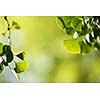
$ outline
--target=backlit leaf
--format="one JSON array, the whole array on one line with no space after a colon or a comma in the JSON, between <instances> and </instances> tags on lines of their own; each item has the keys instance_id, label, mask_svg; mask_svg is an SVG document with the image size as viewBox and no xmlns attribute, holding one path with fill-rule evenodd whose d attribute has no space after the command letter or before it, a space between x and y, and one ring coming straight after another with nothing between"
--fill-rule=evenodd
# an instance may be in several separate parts
<instances>
[{"instance_id":1,"label":"backlit leaf","mask_svg":"<svg viewBox=\"0 0 100 100\"><path fill-rule=\"evenodd\" d=\"M80 47L80 46L77 40L71 39L69 40L64 40L64 42L63 42L66 49L68 53L75 54L80 54L80 50L81 52Z\"/></svg>"},{"instance_id":2,"label":"backlit leaf","mask_svg":"<svg viewBox=\"0 0 100 100\"><path fill-rule=\"evenodd\" d=\"M62 21L61 17L56 17L56 22L60 29L63 30L65 27L63 20Z\"/></svg>"},{"instance_id":3,"label":"backlit leaf","mask_svg":"<svg viewBox=\"0 0 100 100\"><path fill-rule=\"evenodd\" d=\"M26 71L28 67L28 62L24 61L22 62L15 62L16 68L14 68L14 69L16 73L20 73Z\"/></svg>"}]
</instances>

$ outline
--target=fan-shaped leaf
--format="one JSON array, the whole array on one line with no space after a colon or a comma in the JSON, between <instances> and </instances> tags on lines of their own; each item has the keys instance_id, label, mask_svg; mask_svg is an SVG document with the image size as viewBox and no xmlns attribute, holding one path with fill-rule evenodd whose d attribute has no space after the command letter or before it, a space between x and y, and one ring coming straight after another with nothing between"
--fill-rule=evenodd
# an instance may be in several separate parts
<instances>
[{"instance_id":1,"label":"fan-shaped leaf","mask_svg":"<svg viewBox=\"0 0 100 100\"><path fill-rule=\"evenodd\" d=\"M11 50L11 47L8 45L4 45L3 49L3 53L6 55L6 59L7 63L11 62L13 59L13 54Z\"/></svg>"},{"instance_id":2,"label":"fan-shaped leaf","mask_svg":"<svg viewBox=\"0 0 100 100\"><path fill-rule=\"evenodd\" d=\"M22 62L15 62L16 68L14 68L15 72L18 73L25 72L23 71L27 70L28 66L28 62L24 61Z\"/></svg>"},{"instance_id":3,"label":"fan-shaped leaf","mask_svg":"<svg viewBox=\"0 0 100 100\"><path fill-rule=\"evenodd\" d=\"M16 56L22 60L25 60L26 58L26 52L23 52L16 55Z\"/></svg>"},{"instance_id":4,"label":"fan-shaped leaf","mask_svg":"<svg viewBox=\"0 0 100 100\"><path fill-rule=\"evenodd\" d=\"M83 54L84 55L92 52L93 48L92 46L88 45L83 42L80 43L81 50L81 54Z\"/></svg>"},{"instance_id":5,"label":"fan-shaped leaf","mask_svg":"<svg viewBox=\"0 0 100 100\"><path fill-rule=\"evenodd\" d=\"M72 54L80 54L80 50L81 52L80 47L80 46L77 40L71 39L69 40L64 40L64 42L63 42L65 47L67 51L68 52Z\"/></svg>"}]
</instances>

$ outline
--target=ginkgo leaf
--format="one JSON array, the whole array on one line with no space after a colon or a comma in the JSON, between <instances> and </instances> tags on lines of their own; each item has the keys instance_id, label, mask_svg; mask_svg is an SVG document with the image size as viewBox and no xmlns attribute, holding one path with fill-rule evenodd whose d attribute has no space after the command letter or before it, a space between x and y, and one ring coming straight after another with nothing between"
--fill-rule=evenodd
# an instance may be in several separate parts
<instances>
[{"instance_id":1,"label":"ginkgo leaf","mask_svg":"<svg viewBox=\"0 0 100 100\"><path fill-rule=\"evenodd\" d=\"M75 54L80 54L81 48L80 50L80 46L77 40L71 39L67 40L63 40L65 41L63 43L68 53Z\"/></svg>"},{"instance_id":2,"label":"ginkgo leaf","mask_svg":"<svg viewBox=\"0 0 100 100\"><path fill-rule=\"evenodd\" d=\"M16 69L15 67L14 69L16 73L20 73L26 71L28 67L28 62L27 61L24 61L20 62L15 62Z\"/></svg>"},{"instance_id":3,"label":"ginkgo leaf","mask_svg":"<svg viewBox=\"0 0 100 100\"><path fill-rule=\"evenodd\" d=\"M25 60L26 58L26 52L22 52L16 55L16 56L22 60Z\"/></svg>"},{"instance_id":4,"label":"ginkgo leaf","mask_svg":"<svg viewBox=\"0 0 100 100\"><path fill-rule=\"evenodd\" d=\"M81 42L80 44L81 50L81 54L83 55L91 53L93 51L93 47L84 43L85 42Z\"/></svg>"},{"instance_id":5,"label":"ginkgo leaf","mask_svg":"<svg viewBox=\"0 0 100 100\"><path fill-rule=\"evenodd\" d=\"M79 19L78 18L74 18L71 23L74 30L77 31L82 31L82 21Z\"/></svg>"},{"instance_id":6,"label":"ginkgo leaf","mask_svg":"<svg viewBox=\"0 0 100 100\"><path fill-rule=\"evenodd\" d=\"M11 50L11 47L8 45L4 45L3 49L3 53L6 55L6 59L7 63L11 62L13 59L13 54Z\"/></svg>"},{"instance_id":7,"label":"ginkgo leaf","mask_svg":"<svg viewBox=\"0 0 100 100\"><path fill-rule=\"evenodd\" d=\"M12 23L12 27L14 27L16 29L20 29L21 28L19 24L17 22L13 21Z\"/></svg>"},{"instance_id":8,"label":"ginkgo leaf","mask_svg":"<svg viewBox=\"0 0 100 100\"><path fill-rule=\"evenodd\" d=\"M60 18L62 17L56 17L56 22L58 26L61 30L65 28L65 25L62 19Z\"/></svg>"}]
</instances>

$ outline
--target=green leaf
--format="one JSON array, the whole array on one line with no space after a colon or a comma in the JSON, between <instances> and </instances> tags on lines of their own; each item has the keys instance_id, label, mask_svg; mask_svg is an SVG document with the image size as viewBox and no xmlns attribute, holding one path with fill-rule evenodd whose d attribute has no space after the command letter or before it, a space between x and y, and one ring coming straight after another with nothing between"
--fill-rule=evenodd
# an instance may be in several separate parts
<instances>
[{"instance_id":1,"label":"green leaf","mask_svg":"<svg viewBox=\"0 0 100 100\"><path fill-rule=\"evenodd\" d=\"M80 47L80 46L77 40L71 39L69 40L64 40L64 42L63 42L66 49L68 53L75 54L80 54L80 50L81 52Z\"/></svg>"},{"instance_id":2,"label":"green leaf","mask_svg":"<svg viewBox=\"0 0 100 100\"><path fill-rule=\"evenodd\" d=\"M8 45L4 45L3 48L3 53L5 54L9 51L11 51L11 47Z\"/></svg>"},{"instance_id":3,"label":"green leaf","mask_svg":"<svg viewBox=\"0 0 100 100\"><path fill-rule=\"evenodd\" d=\"M0 55L3 51L3 43L0 42Z\"/></svg>"},{"instance_id":4,"label":"green leaf","mask_svg":"<svg viewBox=\"0 0 100 100\"><path fill-rule=\"evenodd\" d=\"M71 23L74 17L75 18L74 16L61 16L62 19L65 24L66 27L71 27Z\"/></svg>"},{"instance_id":5,"label":"green leaf","mask_svg":"<svg viewBox=\"0 0 100 100\"><path fill-rule=\"evenodd\" d=\"M95 37L100 36L100 28L98 29L94 28L96 29L93 29Z\"/></svg>"},{"instance_id":6,"label":"green leaf","mask_svg":"<svg viewBox=\"0 0 100 100\"><path fill-rule=\"evenodd\" d=\"M60 18L62 17L56 17L56 22L59 28L62 30L65 28L65 25L62 19Z\"/></svg>"},{"instance_id":7,"label":"green leaf","mask_svg":"<svg viewBox=\"0 0 100 100\"><path fill-rule=\"evenodd\" d=\"M26 52L23 52L16 55L16 56L22 60L25 60L26 58Z\"/></svg>"},{"instance_id":8,"label":"green leaf","mask_svg":"<svg viewBox=\"0 0 100 100\"><path fill-rule=\"evenodd\" d=\"M19 24L17 22L13 21L12 23L12 27L16 29L20 29L21 28Z\"/></svg>"},{"instance_id":9,"label":"green leaf","mask_svg":"<svg viewBox=\"0 0 100 100\"><path fill-rule=\"evenodd\" d=\"M92 32L92 30L88 28L86 24L85 23L82 27L82 32L81 30L80 35L86 35L88 32L88 34Z\"/></svg>"},{"instance_id":10,"label":"green leaf","mask_svg":"<svg viewBox=\"0 0 100 100\"><path fill-rule=\"evenodd\" d=\"M78 18L74 18L71 23L74 30L77 31L82 31L82 21L79 19Z\"/></svg>"},{"instance_id":11,"label":"green leaf","mask_svg":"<svg viewBox=\"0 0 100 100\"><path fill-rule=\"evenodd\" d=\"M15 62L16 68L14 68L15 72L18 73L25 72L23 71L27 70L28 66L28 62L24 61L22 62Z\"/></svg>"},{"instance_id":12,"label":"green leaf","mask_svg":"<svg viewBox=\"0 0 100 100\"><path fill-rule=\"evenodd\" d=\"M90 42L94 42L95 41L92 35L93 34L89 34L89 38Z\"/></svg>"},{"instance_id":13,"label":"green leaf","mask_svg":"<svg viewBox=\"0 0 100 100\"><path fill-rule=\"evenodd\" d=\"M100 44L99 44L96 42L94 46L95 47L100 51Z\"/></svg>"},{"instance_id":14,"label":"green leaf","mask_svg":"<svg viewBox=\"0 0 100 100\"><path fill-rule=\"evenodd\" d=\"M82 41L80 44L81 50L81 54L83 55L91 53L93 51L93 47L86 44Z\"/></svg>"},{"instance_id":15,"label":"green leaf","mask_svg":"<svg viewBox=\"0 0 100 100\"><path fill-rule=\"evenodd\" d=\"M13 54L11 50L11 47L8 45L4 45L3 50L3 54L7 55L6 56L6 59L7 63L11 62L13 59Z\"/></svg>"},{"instance_id":16,"label":"green leaf","mask_svg":"<svg viewBox=\"0 0 100 100\"><path fill-rule=\"evenodd\" d=\"M13 55L12 51L8 51L6 54L7 60L6 58L8 64L10 62L13 60Z\"/></svg>"},{"instance_id":17,"label":"green leaf","mask_svg":"<svg viewBox=\"0 0 100 100\"><path fill-rule=\"evenodd\" d=\"M72 28L66 28L66 33L69 35L73 35L75 32L76 31Z\"/></svg>"},{"instance_id":18,"label":"green leaf","mask_svg":"<svg viewBox=\"0 0 100 100\"><path fill-rule=\"evenodd\" d=\"M8 66L8 63L7 62L3 60L2 63L6 66Z\"/></svg>"},{"instance_id":19,"label":"green leaf","mask_svg":"<svg viewBox=\"0 0 100 100\"><path fill-rule=\"evenodd\" d=\"M81 20L83 20L84 17L82 16L77 16L75 17Z\"/></svg>"},{"instance_id":20,"label":"green leaf","mask_svg":"<svg viewBox=\"0 0 100 100\"><path fill-rule=\"evenodd\" d=\"M2 73L4 69L4 67L2 63L0 65L0 73Z\"/></svg>"}]
</instances>

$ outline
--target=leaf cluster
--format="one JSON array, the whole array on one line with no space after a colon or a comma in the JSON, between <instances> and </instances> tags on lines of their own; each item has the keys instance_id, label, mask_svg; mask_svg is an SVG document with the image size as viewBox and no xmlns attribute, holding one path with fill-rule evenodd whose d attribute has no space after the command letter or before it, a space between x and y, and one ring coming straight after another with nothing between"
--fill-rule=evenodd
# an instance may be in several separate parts
<instances>
[{"instance_id":1,"label":"leaf cluster","mask_svg":"<svg viewBox=\"0 0 100 100\"><path fill-rule=\"evenodd\" d=\"M23 72L26 71L27 67L28 69L28 64L26 60L26 53L24 52L18 53L20 54L15 55L17 57L22 61L18 62L14 60L14 54L12 51L11 46L7 45L3 45L3 43L0 43L0 74L4 69L4 67L10 67L10 69L15 71L17 74L18 76L18 74ZM12 69L9 64L10 63L12 62L16 63L15 64L14 68Z\"/></svg>"},{"instance_id":2,"label":"leaf cluster","mask_svg":"<svg viewBox=\"0 0 100 100\"><path fill-rule=\"evenodd\" d=\"M96 48L96 50L100 50L100 24L99 22L100 20L99 16L57 16L56 19L57 24L60 29L64 31L67 35L67 39L63 41L63 43L67 51L68 52L72 54L84 54L82 55L90 53Z\"/></svg>"}]
</instances>

